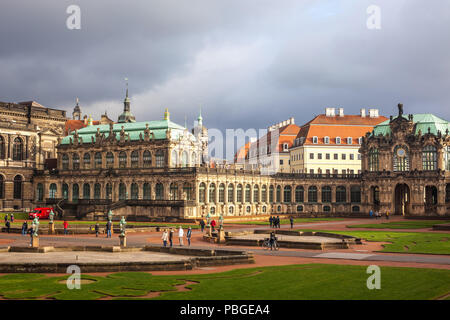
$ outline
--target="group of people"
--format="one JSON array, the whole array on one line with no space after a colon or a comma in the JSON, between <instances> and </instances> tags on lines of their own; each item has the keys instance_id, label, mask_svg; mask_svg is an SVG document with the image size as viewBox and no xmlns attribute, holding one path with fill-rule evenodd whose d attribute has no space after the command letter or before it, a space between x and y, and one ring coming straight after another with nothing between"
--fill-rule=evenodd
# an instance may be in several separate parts
<instances>
[{"instance_id":1,"label":"group of people","mask_svg":"<svg viewBox=\"0 0 450 320\"><path fill-rule=\"evenodd\" d=\"M175 233L174 228L170 228L170 230L166 229L163 231L162 238L161 238L163 242L164 247L167 247L167 244L169 244L171 248L172 246L173 248L174 231ZM183 239L185 235L185 233L182 227L180 226L178 230L179 245L182 246L184 245ZM191 241L192 231L191 227L188 227L186 234L186 238L189 246L191 245Z\"/></svg>"},{"instance_id":2,"label":"group of people","mask_svg":"<svg viewBox=\"0 0 450 320\"><path fill-rule=\"evenodd\" d=\"M269 218L270 228L281 228L280 223L280 218L279 216L275 217L270 216Z\"/></svg>"},{"instance_id":3,"label":"group of people","mask_svg":"<svg viewBox=\"0 0 450 320\"><path fill-rule=\"evenodd\" d=\"M14 221L14 216L12 213L10 216L10 220L8 220L8 214L5 214L4 221L5 219L5 226L7 230L7 233L10 233L11 222L12 224Z\"/></svg>"},{"instance_id":4,"label":"group of people","mask_svg":"<svg viewBox=\"0 0 450 320\"><path fill-rule=\"evenodd\" d=\"M381 213L377 211L373 212L371 209L369 213L370 218L373 218L377 219L382 217L382 214ZM385 216L386 219L389 219L389 211L386 211Z\"/></svg>"}]
</instances>

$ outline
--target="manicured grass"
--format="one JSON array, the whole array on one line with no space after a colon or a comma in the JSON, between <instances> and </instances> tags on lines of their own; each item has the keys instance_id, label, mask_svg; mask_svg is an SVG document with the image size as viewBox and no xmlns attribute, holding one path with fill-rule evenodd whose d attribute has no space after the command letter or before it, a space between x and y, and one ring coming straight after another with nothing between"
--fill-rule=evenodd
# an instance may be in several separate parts
<instances>
[{"instance_id":1,"label":"manicured grass","mask_svg":"<svg viewBox=\"0 0 450 320\"><path fill-rule=\"evenodd\" d=\"M384 229L413 229L432 228L433 225L440 224L450 223L450 220L407 220L403 221L386 222L378 224L366 224L348 225L347 228L363 228Z\"/></svg>"},{"instance_id":2,"label":"manicured grass","mask_svg":"<svg viewBox=\"0 0 450 320\"><path fill-rule=\"evenodd\" d=\"M294 218L294 223L308 223L312 222L329 221L342 221L346 219L340 218L296 218L295 220ZM228 224L232 224L253 225L269 225L268 218L267 219L263 221L259 220L249 221L227 222L224 223ZM290 220L288 219L281 219L279 224L290 224Z\"/></svg>"},{"instance_id":3,"label":"manicured grass","mask_svg":"<svg viewBox=\"0 0 450 320\"><path fill-rule=\"evenodd\" d=\"M116 273L105 277L84 275L81 279L89 279L95 282L81 285L81 289L67 289L65 282L68 276L56 277L47 277L37 274L13 274L0 277L0 295L7 299L34 299L42 297L61 299L96 299L108 296L115 298L138 299L152 291L162 293L155 299L165 299L202 300L206 299L257 300L282 299L286 300L317 299L349 300L356 299L390 299L394 300L421 299L435 299L450 292L450 270L386 267L381 267L381 290L369 290L366 285L368 275L365 266L316 264L307 265L296 265L242 269L238 269L222 273L195 275L154 276L147 273ZM185 285L186 281L197 282L188 286L189 291L176 291L175 285Z\"/></svg>"},{"instance_id":4,"label":"manicured grass","mask_svg":"<svg viewBox=\"0 0 450 320\"><path fill-rule=\"evenodd\" d=\"M128 226L132 225L137 226L156 226L164 228L164 227L171 228L169 227L177 228L181 225L184 229L190 227L193 229L197 229L201 227L197 224L178 223L154 222L141 222L127 221ZM82 227L90 226L94 226L98 221L68 221L69 229L78 226L84 226ZM49 221L48 219L40 219L40 225L47 225ZM16 227L21 227L23 222L15 222L10 225ZM56 226L62 225L64 221L62 220L54 220ZM100 228L106 226L106 221L99 221ZM113 221L113 226L119 226L119 221ZM29 227L32 220L28 219ZM0 223L4 221L1 219Z\"/></svg>"},{"instance_id":5,"label":"manicured grass","mask_svg":"<svg viewBox=\"0 0 450 320\"><path fill-rule=\"evenodd\" d=\"M304 229L300 231L321 231L339 234L343 234L358 237L368 241L381 242L390 242L389 244L385 244L381 252L415 253L424 254L443 254L450 255L450 233L411 232L378 231L357 231L307 230Z\"/></svg>"},{"instance_id":6,"label":"manicured grass","mask_svg":"<svg viewBox=\"0 0 450 320\"><path fill-rule=\"evenodd\" d=\"M4 218L7 213L8 217L9 222L10 221L11 213L15 216L14 217L15 220L20 219L18 220L28 219L28 213L24 212L4 212L0 213L0 222L4 222Z\"/></svg>"}]
</instances>

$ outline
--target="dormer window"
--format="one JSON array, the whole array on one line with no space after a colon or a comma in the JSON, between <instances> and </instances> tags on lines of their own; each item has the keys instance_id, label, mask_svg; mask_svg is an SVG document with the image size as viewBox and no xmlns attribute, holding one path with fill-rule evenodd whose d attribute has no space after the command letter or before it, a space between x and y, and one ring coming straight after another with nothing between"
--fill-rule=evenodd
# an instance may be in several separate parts
<instances>
[{"instance_id":1,"label":"dormer window","mask_svg":"<svg viewBox=\"0 0 450 320\"><path fill-rule=\"evenodd\" d=\"M362 137L359 137L358 140L358 144L361 145L362 143Z\"/></svg>"},{"instance_id":2,"label":"dormer window","mask_svg":"<svg viewBox=\"0 0 450 320\"><path fill-rule=\"evenodd\" d=\"M340 137L336 137L336 138L335 142L336 140L336 144L341 144L341 138Z\"/></svg>"},{"instance_id":3,"label":"dormer window","mask_svg":"<svg viewBox=\"0 0 450 320\"><path fill-rule=\"evenodd\" d=\"M347 144L351 145L352 143L352 139L353 138L349 137L347 139Z\"/></svg>"},{"instance_id":4,"label":"dormer window","mask_svg":"<svg viewBox=\"0 0 450 320\"><path fill-rule=\"evenodd\" d=\"M283 151L288 151L289 145L288 147L288 143L284 143L283 146Z\"/></svg>"},{"instance_id":5,"label":"dormer window","mask_svg":"<svg viewBox=\"0 0 450 320\"><path fill-rule=\"evenodd\" d=\"M315 136L313 138L313 144L318 144L318 138L319 137Z\"/></svg>"},{"instance_id":6,"label":"dormer window","mask_svg":"<svg viewBox=\"0 0 450 320\"><path fill-rule=\"evenodd\" d=\"M330 143L330 139L327 135L325 138L324 136L324 142L325 144L329 144Z\"/></svg>"}]
</instances>

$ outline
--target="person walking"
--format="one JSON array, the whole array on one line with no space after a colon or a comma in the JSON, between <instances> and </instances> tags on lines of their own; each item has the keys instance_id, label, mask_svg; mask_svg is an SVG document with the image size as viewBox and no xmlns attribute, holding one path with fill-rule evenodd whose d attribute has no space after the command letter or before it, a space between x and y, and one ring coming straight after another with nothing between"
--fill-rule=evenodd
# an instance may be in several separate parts
<instances>
[{"instance_id":1,"label":"person walking","mask_svg":"<svg viewBox=\"0 0 450 320\"><path fill-rule=\"evenodd\" d=\"M14 214L11 214L10 220L11 218L11 223L15 222L14 221Z\"/></svg>"},{"instance_id":2,"label":"person walking","mask_svg":"<svg viewBox=\"0 0 450 320\"><path fill-rule=\"evenodd\" d=\"M8 220L8 214L5 214L4 219L5 223L5 225Z\"/></svg>"},{"instance_id":3,"label":"person walking","mask_svg":"<svg viewBox=\"0 0 450 320\"><path fill-rule=\"evenodd\" d=\"M64 235L67 235L68 233L68 224L67 220L64 220L63 226L64 230Z\"/></svg>"},{"instance_id":4,"label":"person walking","mask_svg":"<svg viewBox=\"0 0 450 320\"><path fill-rule=\"evenodd\" d=\"M271 216L270 215L269 220L270 228L272 228L273 224L273 217Z\"/></svg>"},{"instance_id":5,"label":"person walking","mask_svg":"<svg viewBox=\"0 0 450 320\"><path fill-rule=\"evenodd\" d=\"M165 229L162 235L163 246L166 247L167 245L168 238L168 234L167 229Z\"/></svg>"},{"instance_id":6,"label":"person walking","mask_svg":"<svg viewBox=\"0 0 450 320\"><path fill-rule=\"evenodd\" d=\"M180 225L178 232L179 242L180 246L183 246L183 241L184 231Z\"/></svg>"},{"instance_id":7,"label":"person walking","mask_svg":"<svg viewBox=\"0 0 450 320\"><path fill-rule=\"evenodd\" d=\"M173 245L173 234L174 232L172 227L170 230L169 237L170 247L174 246Z\"/></svg>"},{"instance_id":8,"label":"person walking","mask_svg":"<svg viewBox=\"0 0 450 320\"><path fill-rule=\"evenodd\" d=\"M277 239L275 235L275 233L273 230L270 234L270 238L269 240L271 252L274 249L275 245L275 243Z\"/></svg>"},{"instance_id":9,"label":"person walking","mask_svg":"<svg viewBox=\"0 0 450 320\"><path fill-rule=\"evenodd\" d=\"M370 209L369 214L370 218L374 217L373 216L373 211L371 210Z\"/></svg>"},{"instance_id":10,"label":"person walking","mask_svg":"<svg viewBox=\"0 0 450 320\"><path fill-rule=\"evenodd\" d=\"M25 220L22 225L22 235L26 235L28 229L28 225L27 220Z\"/></svg>"},{"instance_id":11,"label":"person walking","mask_svg":"<svg viewBox=\"0 0 450 320\"><path fill-rule=\"evenodd\" d=\"M111 238L111 231L112 225L111 221L108 220L107 224L106 225L107 236L105 237L110 238Z\"/></svg>"},{"instance_id":12,"label":"person walking","mask_svg":"<svg viewBox=\"0 0 450 320\"><path fill-rule=\"evenodd\" d=\"M280 218L281 217L277 216L277 221L276 219L278 228L281 228L280 224L281 224Z\"/></svg>"},{"instance_id":13,"label":"person walking","mask_svg":"<svg viewBox=\"0 0 450 320\"><path fill-rule=\"evenodd\" d=\"M188 246L192 245L191 244L191 242L192 230L190 226L187 231L186 238L187 236Z\"/></svg>"},{"instance_id":14,"label":"person walking","mask_svg":"<svg viewBox=\"0 0 450 320\"><path fill-rule=\"evenodd\" d=\"M33 236L34 230L32 226L28 231L28 232L30 235L30 247L32 246Z\"/></svg>"},{"instance_id":15,"label":"person walking","mask_svg":"<svg viewBox=\"0 0 450 320\"><path fill-rule=\"evenodd\" d=\"M99 234L99 223L97 222L95 226L95 230L96 236L97 238Z\"/></svg>"},{"instance_id":16,"label":"person walking","mask_svg":"<svg viewBox=\"0 0 450 320\"><path fill-rule=\"evenodd\" d=\"M293 229L294 221L293 217L291 215L290 220L291 229Z\"/></svg>"},{"instance_id":17,"label":"person walking","mask_svg":"<svg viewBox=\"0 0 450 320\"><path fill-rule=\"evenodd\" d=\"M387 211L386 214L386 219L389 220L389 211Z\"/></svg>"},{"instance_id":18,"label":"person walking","mask_svg":"<svg viewBox=\"0 0 450 320\"><path fill-rule=\"evenodd\" d=\"M200 221L201 232L203 233L204 232L205 224L204 220L202 218Z\"/></svg>"},{"instance_id":19,"label":"person walking","mask_svg":"<svg viewBox=\"0 0 450 320\"><path fill-rule=\"evenodd\" d=\"M6 224L7 233L10 233L10 222L8 221L6 221L5 226Z\"/></svg>"},{"instance_id":20,"label":"person walking","mask_svg":"<svg viewBox=\"0 0 450 320\"><path fill-rule=\"evenodd\" d=\"M211 225L213 233L215 230L216 223L215 220L212 220Z\"/></svg>"}]
</instances>

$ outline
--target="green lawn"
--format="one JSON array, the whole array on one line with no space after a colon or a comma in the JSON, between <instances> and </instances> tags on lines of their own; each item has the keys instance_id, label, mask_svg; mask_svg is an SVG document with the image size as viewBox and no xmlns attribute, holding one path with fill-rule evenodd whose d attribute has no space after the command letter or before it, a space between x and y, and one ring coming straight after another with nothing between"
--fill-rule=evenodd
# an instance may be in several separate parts
<instances>
[{"instance_id":1,"label":"green lawn","mask_svg":"<svg viewBox=\"0 0 450 320\"><path fill-rule=\"evenodd\" d=\"M302 229L301 231L320 231L353 236L364 239L368 241L381 242L392 242L385 245L381 252L413 253L422 254L445 254L450 255L450 233L411 232L379 231L356 231L308 230Z\"/></svg>"},{"instance_id":2,"label":"green lawn","mask_svg":"<svg viewBox=\"0 0 450 320\"><path fill-rule=\"evenodd\" d=\"M115 298L138 299L152 291L162 293L155 299L165 299L202 300L206 299L255 300L281 299L285 300L320 299L346 300L359 299L369 300L380 299L400 300L415 299L436 299L450 292L450 270L409 268L389 267L381 267L381 290L370 290L365 286L368 276L365 266L314 264L270 267L264 267L234 270L222 273L197 275L156 276L146 273L116 273L105 277L84 275L82 279L91 279L93 283L81 284L81 290L68 290L64 281L69 276L48 277L38 274L13 274L0 276L0 295L7 299L34 299L45 296L49 298L64 299L97 299L102 297L111 296ZM196 283L188 285L189 291L177 292L174 286L185 284L187 280Z\"/></svg>"},{"instance_id":3,"label":"green lawn","mask_svg":"<svg viewBox=\"0 0 450 320\"><path fill-rule=\"evenodd\" d=\"M379 224L364 224L348 225L347 228L362 228L385 229L413 229L432 228L433 225L437 224L441 224L450 223L450 220L412 220L414 221L408 220L402 221L386 222Z\"/></svg>"},{"instance_id":4,"label":"green lawn","mask_svg":"<svg viewBox=\"0 0 450 320\"><path fill-rule=\"evenodd\" d=\"M308 223L312 222L329 221L342 221L346 219L340 218L296 218L295 220L294 218L294 223ZM268 218L267 219L263 221L259 220L249 221L227 222L225 221L226 224L232 224L253 225L269 225ZM280 223L283 224L290 224L290 220L288 219L281 219Z\"/></svg>"},{"instance_id":5,"label":"green lawn","mask_svg":"<svg viewBox=\"0 0 450 320\"><path fill-rule=\"evenodd\" d=\"M28 219L28 213L24 212L4 212L0 213L0 222L4 222L4 218L7 213L8 217L8 220L10 220L11 213L13 213L15 220L18 219L22 220L24 219Z\"/></svg>"}]
</instances>

